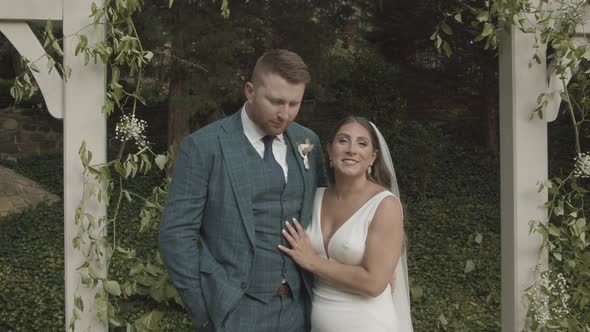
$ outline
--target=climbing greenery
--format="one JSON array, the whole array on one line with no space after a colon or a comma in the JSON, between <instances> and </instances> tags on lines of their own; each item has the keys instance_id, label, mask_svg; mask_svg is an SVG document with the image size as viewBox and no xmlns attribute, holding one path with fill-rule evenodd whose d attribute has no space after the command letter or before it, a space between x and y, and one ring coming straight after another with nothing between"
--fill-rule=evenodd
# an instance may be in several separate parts
<instances>
[{"instance_id":1,"label":"climbing greenery","mask_svg":"<svg viewBox=\"0 0 590 332\"><path fill-rule=\"evenodd\" d=\"M79 230L73 240L73 247L83 253L86 261L77 269L81 281L74 293L74 305L68 328L73 331L83 311L93 311L103 324L137 331L158 330L165 315L163 311L153 310L138 316L131 315L123 308L137 295L148 297L157 303L182 305L178 294L168 280L167 273L155 247L139 254L137 248L127 247L117 237L117 222L122 214L123 203L137 202L141 203L139 233L157 229L170 182L166 171L173 166L173 155L171 151L155 152L145 137L145 123L137 119L136 114L139 103L146 104L142 94L142 83L145 68L153 57L153 53L143 47L134 22L134 16L140 13L144 5L144 0L105 0L102 5L92 4L88 11L93 22L74 34L60 37L55 35L52 23L48 21L43 34L43 45L46 52L37 59L22 59L26 71L14 79L10 92L16 103L31 97L37 89L32 79L33 73L41 70L37 64L42 57L48 60L48 71L57 70L65 81L71 75L71 69L63 65L62 43L67 37L76 41L75 55L83 57L85 64L100 62L106 65L110 74L106 89L106 99L102 111L107 117L118 111L122 120L117 126L117 138L120 142L119 151L113 159L101 164L93 163L92 151L88 150L84 142L78 152L84 168L83 196L75 212L74 221ZM147 195L128 185L132 179L148 175L159 179ZM105 38L92 44L83 32L94 27L101 27L105 33ZM93 289L97 292L91 303L85 302L78 291L82 287ZM92 208L97 203L108 206L108 214L96 214ZM226 18L229 14L228 0L222 0L220 13ZM114 262L120 265L118 271L125 270L127 274L111 273ZM168 6L173 6L173 0L168 0Z\"/></svg>"},{"instance_id":2,"label":"climbing greenery","mask_svg":"<svg viewBox=\"0 0 590 332\"><path fill-rule=\"evenodd\" d=\"M587 237L588 227L584 202L588 199L589 185L586 179L590 173L590 157L581 145L583 132L587 132L588 116L590 108L590 82L589 71L590 49L586 37L582 37L586 0L519 0L515 1L499 0L495 1L460 1L457 6L444 13L444 18L437 26L431 38L439 52L451 56L453 52L453 26L464 28L469 31L473 42L482 44L484 49L496 49L502 33L512 26L527 34L535 36L529 66L545 65L545 57L549 65L551 87L558 87L538 95L536 108L527 111L543 120L546 107L551 99L558 97L562 100L561 113L571 125L572 140L568 147L573 158L562 167L559 174L552 174L553 178L547 180L539 179L539 191L547 191L550 199L546 204L549 217L545 220L532 220L530 224L531 234L539 234L542 238L540 257L545 253L549 254L548 266L541 261L536 271L537 275L536 281L523 295L528 307L525 331L590 331L590 255Z\"/></svg>"}]
</instances>

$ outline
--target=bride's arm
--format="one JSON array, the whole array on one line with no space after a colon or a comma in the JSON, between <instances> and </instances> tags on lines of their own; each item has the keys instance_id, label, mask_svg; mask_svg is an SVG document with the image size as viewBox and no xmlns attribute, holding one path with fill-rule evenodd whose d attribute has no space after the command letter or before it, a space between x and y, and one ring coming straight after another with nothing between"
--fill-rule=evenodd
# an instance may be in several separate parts
<instances>
[{"instance_id":1,"label":"bride's arm","mask_svg":"<svg viewBox=\"0 0 590 332\"><path fill-rule=\"evenodd\" d=\"M310 244L309 238L299 224L294 221L295 227L287 225L288 232L283 233L291 245L292 249L279 246L280 249L288 254L303 268L323 279L337 286L348 289L354 292L370 296L378 296L384 291L388 284L401 254L403 239L403 225L401 204L397 198L387 197L380 204L376 211L372 222L369 228L365 246L365 252L361 265L348 265L321 258L315 254Z\"/></svg>"}]
</instances>

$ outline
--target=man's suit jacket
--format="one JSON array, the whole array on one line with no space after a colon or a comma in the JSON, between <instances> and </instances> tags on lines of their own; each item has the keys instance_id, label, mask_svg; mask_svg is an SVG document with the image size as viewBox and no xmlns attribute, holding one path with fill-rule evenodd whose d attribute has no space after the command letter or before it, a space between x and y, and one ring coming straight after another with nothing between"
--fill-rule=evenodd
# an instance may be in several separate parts
<instances>
[{"instance_id":1,"label":"man's suit jacket","mask_svg":"<svg viewBox=\"0 0 590 332\"><path fill-rule=\"evenodd\" d=\"M251 182L244 167L246 149L243 128L239 112L231 116L215 122L183 139L178 153L170 190L160 231L160 250L171 280L179 292L193 320L197 327L212 324L219 329L224 319L246 291L249 283L250 268L256 253L253 213L249 188L258 185ZM284 134L297 159L297 164L288 167L298 167L304 180L304 193L301 210L301 222L305 228L311 220L314 193L319 185L325 185L325 175L319 138L310 130L293 122ZM304 143L308 138L315 147L308 155L310 169L305 169L303 159L297 150L298 144ZM304 272L304 282L308 292L312 286L312 280L309 274Z\"/></svg>"}]
</instances>

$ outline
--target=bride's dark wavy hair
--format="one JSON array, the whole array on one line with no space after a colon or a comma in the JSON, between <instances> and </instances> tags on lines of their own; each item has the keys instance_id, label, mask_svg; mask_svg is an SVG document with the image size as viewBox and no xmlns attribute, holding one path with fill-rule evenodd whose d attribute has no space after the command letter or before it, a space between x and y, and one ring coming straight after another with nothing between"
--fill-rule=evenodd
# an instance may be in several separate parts
<instances>
[{"instance_id":1,"label":"bride's dark wavy hair","mask_svg":"<svg viewBox=\"0 0 590 332\"><path fill-rule=\"evenodd\" d=\"M374 129L369 120L363 117L355 116L347 116L338 122L332 131L329 140L329 145L333 144L336 135L342 126L352 123L357 123L366 129L370 134L371 141L374 148L377 153L377 157L372 166L372 171L371 175L367 175L367 178L371 181L376 183L384 187L388 190L390 190L392 181L392 177L381 157L379 140L377 134ZM333 168L328 165L327 174L331 185L335 184L335 176ZM327 158L325 159L329 160L329 156L326 151Z\"/></svg>"}]
</instances>

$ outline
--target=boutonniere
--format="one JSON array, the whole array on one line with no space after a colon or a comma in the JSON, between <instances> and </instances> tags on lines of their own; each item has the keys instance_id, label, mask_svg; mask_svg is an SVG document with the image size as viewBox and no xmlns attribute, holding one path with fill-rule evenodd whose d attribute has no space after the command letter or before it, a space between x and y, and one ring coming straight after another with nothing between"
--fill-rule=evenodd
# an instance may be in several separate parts
<instances>
[{"instance_id":1,"label":"boutonniere","mask_svg":"<svg viewBox=\"0 0 590 332\"><path fill-rule=\"evenodd\" d=\"M299 144L298 145L298 151L301 156L303 159L305 169L308 170L310 166L309 167L309 163L308 154L313 150L314 146L315 145L311 144L309 139L305 139L305 143Z\"/></svg>"}]
</instances>

